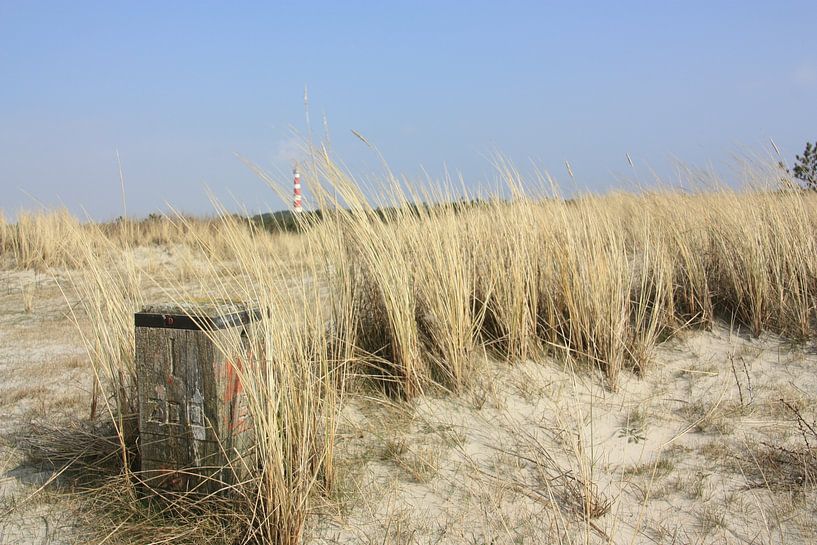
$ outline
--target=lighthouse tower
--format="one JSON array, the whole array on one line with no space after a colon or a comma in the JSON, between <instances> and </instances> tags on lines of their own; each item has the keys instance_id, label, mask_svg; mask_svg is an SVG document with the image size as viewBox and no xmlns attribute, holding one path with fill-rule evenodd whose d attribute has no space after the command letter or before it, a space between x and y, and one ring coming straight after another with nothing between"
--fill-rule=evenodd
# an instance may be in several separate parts
<instances>
[{"instance_id":1,"label":"lighthouse tower","mask_svg":"<svg viewBox=\"0 0 817 545\"><path fill-rule=\"evenodd\" d=\"M301 180L299 170L296 164L293 171L294 176L293 197L293 213L301 213L303 209L302 208Z\"/></svg>"}]
</instances>

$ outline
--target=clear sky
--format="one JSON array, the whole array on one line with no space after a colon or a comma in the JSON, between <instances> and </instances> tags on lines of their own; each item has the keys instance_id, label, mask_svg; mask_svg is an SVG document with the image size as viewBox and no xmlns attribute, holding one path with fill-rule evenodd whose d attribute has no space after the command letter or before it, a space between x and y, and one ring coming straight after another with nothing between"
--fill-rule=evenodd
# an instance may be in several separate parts
<instances>
[{"instance_id":1,"label":"clear sky","mask_svg":"<svg viewBox=\"0 0 817 545\"><path fill-rule=\"evenodd\" d=\"M377 157L350 132L356 129L379 148L394 170L412 176L460 170L473 188L492 181L489 154L499 150L521 165L533 159L560 179L566 178L564 160L571 162L578 185L599 191L618 185L630 171L624 154L630 153L642 176L651 168L664 175L671 174L674 157L696 166L725 165L735 153L763 151L772 137L790 163L807 141L817 139L817 2L812 1L470 2L317 1L301 2L32 2L0 0L0 208L10 214L35 205L30 195L50 206L63 203L76 212L85 209L96 219L108 219L122 212L115 150L119 150L125 175L128 212L141 215L173 205L198 214L210 210L204 186L227 200L232 195L253 210L285 207L234 155L240 153L285 179L295 154L292 129L305 133L303 91L308 84L314 138L323 136L322 117L326 113L334 152L354 171L363 175L378 171Z\"/></svg>"}]
</instances>

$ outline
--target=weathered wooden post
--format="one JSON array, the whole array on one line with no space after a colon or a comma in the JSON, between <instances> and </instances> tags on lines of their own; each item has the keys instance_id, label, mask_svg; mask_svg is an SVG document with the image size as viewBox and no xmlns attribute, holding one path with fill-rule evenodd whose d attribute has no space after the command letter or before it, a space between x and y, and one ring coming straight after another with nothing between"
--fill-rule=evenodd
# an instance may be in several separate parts
<instances>
[{"instance_id":1,"label":"weathered wooden post","mask_svg":"<svg viewBox=\"0 0 817 545\"><path fill-rule=\"evenodd\" d=\"M136 366L139 409L140 455L143 478L150 488L184 492L193 491L205 493L216 492L240 478L247 461L242 459L253 437L239 375L240 371L251 359L247 330L260 315L257 310L230 303L221 304L148 307L135 315ZM236 354L223 354L225 348L240 352Z\"/></svg>"}]
</instances>

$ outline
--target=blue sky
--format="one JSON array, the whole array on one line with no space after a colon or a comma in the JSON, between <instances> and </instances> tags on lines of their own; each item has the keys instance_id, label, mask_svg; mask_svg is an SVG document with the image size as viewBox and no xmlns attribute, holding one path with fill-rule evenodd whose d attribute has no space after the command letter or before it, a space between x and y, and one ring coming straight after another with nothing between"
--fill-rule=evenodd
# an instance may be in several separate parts
<instances>
[{"instance_id":1,"label":"blue sky","mask_svg":"<svg viewBox=\"0 0 817 545\"><path fill-rule=\"evenodd\" d=\"M532 160L565 182L564 160L571 162L578 186L600 191L623 185L622 177L633 175L624 154L632 156L642 183L650 180L650 170L671 178L675 159L697 166L714 165L726 172L734 154L763 153L772 137L790 162L808 140L817 140L817 2L422 2L12 2L0 0L0 206L7 214L36 205L31 196L52 207L63 203L76 213L84 209L97 220L114 217L122 212L115 150L121 154L129 213L141 215L165 208L166 201L187 212L209 212L205 185L226 201L234 197L253 211L286 207L234 155L246 155L285 181L295 152L293 130L305 133L303 90L309 86L311 119L316 140L323 135L322 116L327 115L333 151L356 173L365 177L379 171L377 156L350 133L354 128L377 146L394 170L412 177L460 170L471 188L489 187L495 178L488 156L499 150L521 166Z\"/></svg>"}]
</instances>

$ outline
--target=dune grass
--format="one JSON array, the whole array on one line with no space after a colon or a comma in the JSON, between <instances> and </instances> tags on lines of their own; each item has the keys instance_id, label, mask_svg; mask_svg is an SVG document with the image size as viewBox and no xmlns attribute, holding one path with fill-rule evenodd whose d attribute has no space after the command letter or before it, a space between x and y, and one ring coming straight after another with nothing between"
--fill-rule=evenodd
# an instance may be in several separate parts
<instances>
[{"instance_id":1,"label":"dune grass","mask_svg":"<svg viewBox=\"0 0 817 545\"><path fill-rule=\"evenodd\" d=\"M307 175L323 214L303 217L300 234L272 235L216 204L216 218L202 224L181 215L114 227L83 224L63 212L18 215L17 223L0 222L2 249L19 268L74 267L68 289L78 292L80 304L73 312L92 362L99 393L99 417L111 421L119 441L120 472L93 489L91 505L105 504L108 515L99 532L130 543L146 528L167 532L166 513L173 511L180 542L205 535L247 543L301 543L305 521L316 496L333 493L336 418L348 380L364 379L392 398L411 401L433 387L461 393L474 378L473 365L477 352L486 351L510 364L546 354L604 371L609 389L616 389L622 372L649 373L654 346L683 327L709 327L717 317L742 326L756 336L767 330L800 340L814 336L817 289L817 195L811 192L718 189L692 194L669 190L640 194L588 195L573 199L527 196L517 173L507 170L512 199L452 200L453 190L409 188L389 177L384 202L370 201L349 174L324 156ZM253 426L253 450L236 471L238 482L224 482L225 499L202 503L199 497L178 497L152 515L143 507L145 482L133 457L139 437L132 416L136 411L133 314L146 302L145 284L171 303L242 301L265 311L247 334L253 364L234 368L242 381ZM194 249L187 262L173 265L189 272L180 276L139 269L133 250L141 243L180 244ZM247 351L244 345L218 345L231 362Z\"/></svg>"}]
</instances>

